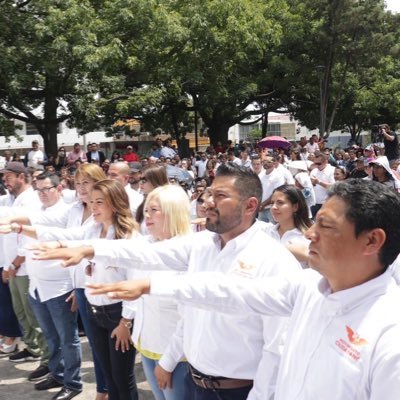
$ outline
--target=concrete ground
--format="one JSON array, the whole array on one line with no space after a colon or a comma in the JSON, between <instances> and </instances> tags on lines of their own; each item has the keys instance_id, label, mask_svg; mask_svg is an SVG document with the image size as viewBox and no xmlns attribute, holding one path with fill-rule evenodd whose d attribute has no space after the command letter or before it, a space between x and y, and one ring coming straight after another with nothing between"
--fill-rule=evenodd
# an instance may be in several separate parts
<instances>
[{"instance_id":1,"label":"concrete ground","mask_svg":"<svg viewBox=\"0 0 400 400\"><path fill-rule=\"evenodd\" d=\"M34 383L27 380L27 375L39 365L39 362L12 363L8 360L8 356L0 355L0 400L36 400L40 399L49 400L61 389L54 389L47 391L38 391L34 389ZM83 392L74 398L78 400L94 400L96 393L94 372L88 344L86 337L81 338L83 355L83 359L81 371L83 384ZM136 357L135 374L139 390L139 400L155 400L145 379L141 365L139 356Z\"/></svg>"}]
</instances>

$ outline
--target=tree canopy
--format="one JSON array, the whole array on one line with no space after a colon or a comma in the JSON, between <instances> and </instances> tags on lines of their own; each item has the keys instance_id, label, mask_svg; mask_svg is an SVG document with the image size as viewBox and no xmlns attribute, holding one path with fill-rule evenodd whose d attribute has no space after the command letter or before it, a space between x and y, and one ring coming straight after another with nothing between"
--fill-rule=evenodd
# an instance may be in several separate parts
<instances>
[{"instance_id":1,"label":"tree canopy","mask_svg":"<svg viewBox=\"0 0 400 400\"><path fill-rule=\"evenodd\" d=\"M47 152L55 152L57 127L60 122L66 121L84 133L101 127L108 128L118 119L139 119L145 129L155 131L158 127L175 134L192 125L195 110L206 125L212 142L225 141L229 127L254 114L261 114L265 127L269 111L289 112L310 129L318 127L326 137L332 129L347 129L354 135L373 121L384 120L394 123L399 120L399 16L384 11L383 0L226 0L63 0L2 0L0 19L0 114L4 117L1 126L7 128L4 118L14 118L34 124L43 136Z\"/></svg>"}]
</instances>

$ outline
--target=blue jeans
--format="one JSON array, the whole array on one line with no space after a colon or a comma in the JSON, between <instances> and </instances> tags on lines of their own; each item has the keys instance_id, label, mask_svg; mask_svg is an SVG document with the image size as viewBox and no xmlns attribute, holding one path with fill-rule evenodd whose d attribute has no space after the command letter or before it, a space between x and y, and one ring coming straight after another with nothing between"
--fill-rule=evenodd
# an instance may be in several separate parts
<instances>
[{"instance_id":1,"label":"blue jeans","mask_svg":"<svg viewBox=\"0 0 400 400\"><path fill-rule=\"evenodd\" d=\"M2 282L1 275L4 268L0 268L0 335L10 337L21 337L22 335L21 329L13 308L9 286L9 285Z\"/></svg>"},{"instance_id":2,"label":"blue jeans","mask_svg":"<svg viewBox=\"0 0 400 400\"><path fill-rule=\"evenodd\" d=\"M90 325L88 321L88 310L87 312L88 303L85 294L85 289L78 288L74 290L75 292L75 296L77 301L79 312L83 325L83 326L91 348L94 365L94 368L96 380L96 389L98 393L106 393L107 391L106 381L100 363L92 345L93 337L93 333L91 329Z\"/></svg>"},{"instance_id":3,"label":"blue jeans","mask_svg":"<svg viewBox=\"0 0 400 400\"><path fill-rule=\"evenodd\" d=\"M103 306L93 306L88 302L88 320L91 330L96 333L93 336L92 346L97 355L106 379L109 400L138 400L138 393L134 373L135 349L132 345L128 351L115 350L115 345L116 339L111 337L112 332L118 325L120 321L122 313L122 302Z\"/></svg>"},{"instance_id":4,"label":"blue jeans","mask_svg":"<svg viewBox=\"0 0 400 400\"><path fill-rule=\"evenodd\" d=\"M184 381L187 370L187 362L182 362L178 363L172 374L172 389L167 388L167 389L162 390L158 387L156 379L154 373L154 369L158 363L158 360L153 360L142 355L141 356L142 364L145 375L148 382L154 395L156 400L180 400L184 399Z\"/></svg>"},{"instance_id":5,"label":"blue jeans","mask_svg":"<svg viewBox=\"0 0 400 400\"><path fill-rule=\"evenodd\" d=\"M48 366L51 374L53 378L64 385L64 387L74 390L81 390L82 386L80 373L81 359L81 350L77 324L77 313L70 310L71 305L66 300L70 293L41 302L38 294L36 291L36 299L29 295L29 300L40 326L47 341L50 355Z\"/></svg>"},{"instance_id":6,"label":"blue jeans","mask_svg":"<svg viewBox=\"0 0 400 400\"><path fill-rule=\"evenodd\" d=\"M218 389L214 390L210 389L205 389L195 384L190 373L188 368L185 378L185 390L184 399L197 400L247 400L248 394L252 388L252 386L242 388L234 389Z\"/></svg>"}]
</instances>

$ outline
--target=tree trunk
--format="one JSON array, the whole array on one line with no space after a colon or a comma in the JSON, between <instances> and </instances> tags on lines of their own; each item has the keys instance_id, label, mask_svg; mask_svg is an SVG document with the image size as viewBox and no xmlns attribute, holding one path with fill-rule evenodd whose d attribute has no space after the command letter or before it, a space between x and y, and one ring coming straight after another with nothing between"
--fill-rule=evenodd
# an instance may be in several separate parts
<instances>
[{"instance_id":1,"label":"tree trunk","mask_svg":"<svg viewBox=\"0 0 400 400\"><path fill-rule=\"evenodd\" d=\"M46 93L44 108L44 119L40 121L40 126L37 127L42 136L44 141L44 149L47 155L48 156L57 154L58 146L57 142L58 124L57 117L58 101L55 95L50 93Z\"/></svg>"},{"instance_id":2,"label":"tree trunk","mask_svg":"<svg viewBox=\"0 0 400 400\"><path fill-rule=\"evenodd\" d=\"M263 114L262 119L262 138L265 138L267 136L268 124L268 112L267 112Z\"/></svg>"}]
</instances>

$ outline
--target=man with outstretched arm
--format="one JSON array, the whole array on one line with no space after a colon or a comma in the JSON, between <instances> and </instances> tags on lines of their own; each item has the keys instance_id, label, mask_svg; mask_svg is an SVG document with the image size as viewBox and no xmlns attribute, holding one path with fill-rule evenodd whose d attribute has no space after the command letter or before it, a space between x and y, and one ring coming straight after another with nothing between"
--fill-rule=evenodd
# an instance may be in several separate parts
<instances>
[{"instance_id":1,"label":"man with outstretched arm","mask_svg":"<svg viewBox=\"0 0 400 400\"><path fill-rule=\"evenodd\" d=\"M328 199L317 215L316 222L306 235L311 241L309 249L309 264L312 269L299 272L296 281L279 277L251 280L239 280L235 277L211 273L184 274L180 277L169 277L155 274L151 280L134 281L111 285L97 285L93 293L108 293L112 297L132 299L145 293L173 297L184 303L207 309L212 308L231 314L291 315L288 337L279 371L275 400L312 399L337 400L397 400L400 392L400 316L398 310L400 302L400 291L387 268L396 258L400 251L400 197L389 189L381 187L376 182L361 180L347 180L331 187Z\"/></svg>"}]
</instances>

